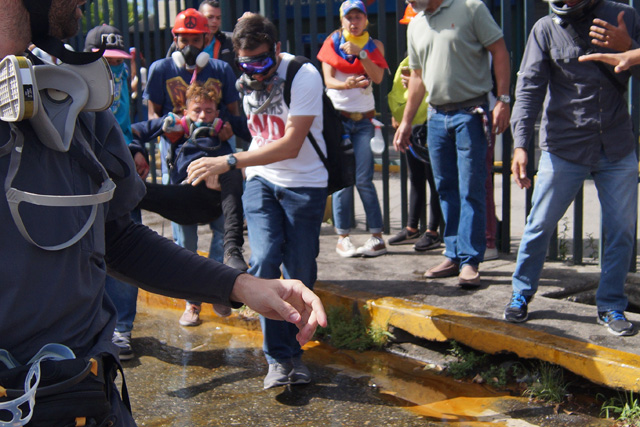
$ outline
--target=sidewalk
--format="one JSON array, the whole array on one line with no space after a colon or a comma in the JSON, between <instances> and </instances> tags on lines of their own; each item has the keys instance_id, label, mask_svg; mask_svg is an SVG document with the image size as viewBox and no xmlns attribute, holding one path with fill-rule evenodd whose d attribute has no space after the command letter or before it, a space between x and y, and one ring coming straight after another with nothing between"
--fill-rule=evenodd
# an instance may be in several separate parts
<instances>
[{"instance_id":1,"label":"sidewalk","mask_svg":"<svg viewBox=\"0 0 640 427\"><path fill-rule=\"evenodd\" d=\"M600 269L587 249L584 254L587 265L573 266L556 261L545 264L539 291L530 306L529 322L517 325L502 321L502 312L511 295L510 277L513 272L518 241L524 224L524 193L512 184L511 254L500 254L500 259L481 264L482 287L474 291L464 290L457 286L457 278L426 280L422 278L423 271L442 262L441 248L423 253L414 252L412 245L390 246L388 255L375 258L340 258L335 251L336 237L330 224L323 224L320 240L320 254L318 258L318 281L315 289L326 305L341 304L361 310L377 324L394 326L421 338L440 341L452 339L487 353L512 352L523 358L534 358L558 364L597 383L636 391L640 391L640 336L621 338L610 334L604 327L596 324L596 307L572 301L587 301L592 298L598 283ZM599 239L599 207L592 181L585 184L585 234ZM400 186L398 174L392 174L390 182L391 231L394 235L400 228ZM356 214L357 228L351 234L355 245L362 245L368 236L360 200L356 197ZM143 222L165 236L171 236L170 223L152 214L145 214ZM630 274L626 284L633 298L638 294L639 275ZM208 252L210 230L201 226L200 249ZM628 313L628 317L640 328L640 314ZM496 212L501 213L500 195L496 194ZM381 181L376 173L376 184L381 195ZM567 214L570 228L572 224L570 208ZM500 177L496 176L496 188L500 188ZM247 260L250 251L245 243Z\"/></svg>"}]
</instances>

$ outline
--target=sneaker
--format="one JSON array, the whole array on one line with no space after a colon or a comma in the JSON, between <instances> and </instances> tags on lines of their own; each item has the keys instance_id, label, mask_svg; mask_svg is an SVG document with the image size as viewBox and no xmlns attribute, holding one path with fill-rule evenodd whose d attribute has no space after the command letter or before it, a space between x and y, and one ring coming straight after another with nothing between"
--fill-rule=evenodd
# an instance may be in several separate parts
<instances>
[{"instance_id":1,"label":"sneaker","mask_svg":"<svg viewBox=\"0 0 640 427\"><path fill-rule=\"evenodd\" d=\"M420 236L419 231L412 232L406 228L404 228L394 236L388 239L388 245L395 245L408 244L416 242Z\"/></svg>"},{"instance_id":2,"label":"sneaker","mask_svg":"<svg viewBox=\"0 0 640 427\"><path fill-rule=\"evenodd\" d=\"M201 306L199 305L187 303L186 308L179 321L179 324L183 326L197 326L202 323L199 317L199 314L201 310Z\"/></svg>"},{"instance_id":3,"label":"sneaker","mask_svg":"<svg viewBox=\"0 0 640 427\"><path fill-rule=\"evenodd\" d=\"M349 236L339 238L336 248L336 251L340 256L345 258L352 257L356 255L356 249L350 240Z\"/></svg>"},{"instance_id":4,"label":"sneaker","mask_svg":"<svg viewBox=\"0 0 640 427\"><path fill-rule=\"evenodd\" d=\"M112 343L119 347L119 357L121 361L125 361L130 360L134 357L134 353L132 347L130 343L131 339L131 332L122 332L114 331L112 338Z\"/></svg>"},{"instance_id":5,"label":"sneaker","mask_svg":"<svg viewBox=\"0 0 640 427\"><path fill-rule=\"evenodd\" d=\"M284 363L275 362L275 363L269 365L268 373L264 379L264 389L268 389L274 387L290 384L289 374L292 370L292 364L288 362Z\"/></svg>"},{"instance_id":6,"label":"sneaker","mask_svg":"<svg viewBox=\"0 0 640 427\"><path fill-rule=\"evenodd\" d=\"M300 358L293 358L292 361L292 369L288 376L291 384L307 384L311 382L311 375L309 370L307 366L302 362Z\"/></svg>"},{"instance_id":7,"label":"sneaker","mask_svg":"<svg viewBox=\"0 0 640 427\"><path fill-rule=\"evenodd\" d=\"M486 261L498 259L499 256L498 251L496 247L491 248L487 247L485 250L484 257L484 261Z\"/></svg>"},{"instance_id":8,"label":"sneaker","mask_svg":"<svg viewBox=\"0 0 640 427\"><path fill-rule=\"evenodd\" d=\"M510 302L506 307L504 313L504 319L509 322L516 323L520 323L526 321L528 317L528 305L533 297L531 296L526 296L518 292L513 292Z\"/></svg>"},{"instance_id":9,"label":"sneaker","mask_svg":"<svg viewBox=\"0 0 640 427\"><path fill-rule=\"evenodd\" d=\"M414 251L425 251L436 248L440 247L441 241L438 233L432 234L426 231L417 241L414 246Z\"/></svg>"},{"instance_id":10,"label":"sneaker","mask_svg":"<svg viewBox=\"0 0 640 427\"><path fill-rule=\"evenodd\" d=\"M226 250L224 256L224 264L228 266L244 272L248 271L248 267L243 257L242 253L242 249L234 246Z\"/></svg>"},{"instance_id":11,"label":"sneaker","mask_svg":"<svg viewBox=\"0 0 640 427\"><path fill-rule=\"evenodd\" d=\"M233 310L229 307L224 305L217 304L213 304L213 310L217 316L222 317L227 317L231 315L232 311Z\"/></svg>"},{"instance_id":12,"label":"sneaker","mask_svg":"<svg viewBox=\"0 0 640 427\"><path fill-rule=\"evenodd\" d=\"M610 311L598 312L598 323L607 326L608 331L613 334L619 336L628 336L635 335L637 331L635 329L634 324L628 321L625 316L623 311L613 310L608 310Z\"/></svg>"},{"instance_id":13,"label":"sneaker","mask_svg":"<svg viewBox=\"0 0 640 427\"><path fill-rule=\"evenodd\" d=\"M387 249L384 241L380 238L375 236L371 236L365 243L363 246L359 247L356 251L357 254L366 257L376 257L387 253Z\"/></svg>"}]
</instances>

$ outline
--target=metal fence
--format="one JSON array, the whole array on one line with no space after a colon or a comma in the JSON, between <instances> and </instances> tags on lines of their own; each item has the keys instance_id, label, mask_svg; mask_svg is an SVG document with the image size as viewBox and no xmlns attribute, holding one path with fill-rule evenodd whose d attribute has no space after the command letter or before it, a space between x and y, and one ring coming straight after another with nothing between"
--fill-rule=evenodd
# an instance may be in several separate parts
<instances>
[{"instance_id":1,"label":"metal fence","mask_svg":"<svg viewBox=\"0 0 640 427\"><path fill-rule=\"evenodd\" d=\"M87 0L85 14L79 34L70 43L80 50L84 44L84 34L93 27L102 23L108 23L122 30L126 45L136 47L136 67L147 66L156 59L163 58L172 41L171 27L175 16L181 10L199 5L200 0ZM284 50L294 54L309 56L317 66L315 57L325 37L339 27L338 9L342 1L324 0L221 0L223 16L222 30L232 32L235 21L247 10L268 16L277 27ZM512 76L511 80L513 88L528 34L535 21L548 13L548 5L540 0L483 0L503 29L506 43L511 55ZM397 22L402 18L406 3L402 0L367 0L370 34L384 43L387 60L393 72L405 55L406 49L406 27ZM512 146L511 134L507 132L503 136L501 152L495 154L503 160L494 166L494 173L502 175L502 212L498 213L500 217L498 235L499 248L503 253L510 250L511 199L510 188L510 162ZM581 191L574 204L573 261L578 264L583 262L582 243L583 196ZM381 156L383 187L382 195L385 233L390 229L389 182L390 157L387 149ZM390 129L391 118L385 96L390 90L391 78L386 78L375 88L376 104L382 122ZM632 80L629 93L630 107L637 139L640 126L639 104L640 100L640 85ZM401 194L401 224L405 226L407 217L407 167L405 158L400 156ZM139 92L131 112L140 120L146 113ZM551 242L549 252L550 258L558 258L558 238ZM619 1L640 10L640 0ZM532 189L527 191L526 212L530 210ZM530 162L530 177L535 173L535 162ZM533 144L529 158L535 158ZM384 138L389 142L391 134L387 133ZM635 257L630 270L635 270Z\"/></svg>"}]
</instances>

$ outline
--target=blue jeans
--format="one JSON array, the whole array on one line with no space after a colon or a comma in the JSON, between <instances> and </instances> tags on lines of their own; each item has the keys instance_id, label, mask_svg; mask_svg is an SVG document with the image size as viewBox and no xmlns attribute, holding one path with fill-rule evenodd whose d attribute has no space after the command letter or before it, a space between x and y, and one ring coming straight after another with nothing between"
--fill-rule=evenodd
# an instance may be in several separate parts
<instances>
[{"instance_id":1,"label":"blue jeans","mask_svg":"<svg viewBox=\"0 0 640 427\"><path fill-rule=\"evenodd\" d=\"M356 165L356 187L360 196L365 212L368 226L371 233L382 233L383 223L381 209L376 190L373 183L374 165L373 153L370 148L370 141L374 135L374 126L368 118L357 121L349 120L343 120L345 132L349 134L353 145ZM332 208L336 231L340 235L349 234L351 227L353 199L353 187L348 187L332 194Z\"/></svg>"},{"instance_id":2,"label":"blue jeans","mask_svg":"<svg viewBox=\"0 0 640 427\"><path fill-rule=\"evenodd\" d=\"M138 287L120 281L108 275L105 280L105 291L116 307L117 313L117 321L115 330L119 332L129 332L132 330L137 308ZM139 209L134 209L131 213L132 220L137 223L142 223L141 212Z\"/></svg>"},{"instance_id":3,"label":"blue jeans","mask_svg":"<svg viewBox=\"0 0 640 427\"><path fill-rule=\"evenodd\" d=\"M197 254L198 230L198 224L187 225L183 225L171 222L174 240L178 245ZM224 251L223 246L224 227L225 219L224 215L220 215L217 219L213 221L209 224L210 228L213 232L210 245L209 254L209 258L214 259L222 264ZM186 300L189 304L201 305L202 302Z\"/></svg>"},{"instance_id":4,"label":"blue jeans","mask_svg":"<svg viewBox=\"0 0 640 427\"><path fill-rule=\"evenodd\" d=\"M312 289L317 276L316 258L319 252L319 235L325 207L327 194L326 188L286 188L275 185L259 176L247 181L243 199L244 209L247 222L251 253L249 273L259 278L274 279L282 277L286 279L297 279L303 282L308 288ZM268 363L288 361L292 358L301 356L302 351L295 337L298 331L296 326L287 322L267 319L261 316L261 322L264 339L263 348Z\"/></svg>"},{"instance_id":5,"label":"blue jeans","mask_svg":"<svg viewBox=\"0 0 640 427\"><path fill-rule=\"evenodd\" d=\"M637 186L638 162L634 152L622 159L614 162L609 161L602 151L599 162L594 167L581 165L568 161L542 150L538 170L536 184L533 195L533 205L527 221L518 253L517 262L513 277L513 290L528 296L536 293L547 250L553 231L571 203L585 180L591 173L597 189L602 211L602 216L604 247L601 263L601 277L596 296L598 311L617 310L625 311L628 301L624 293L624 286L632 255L637 211Z\"/></svg>"},{"instance_id":6,"label":"blue jeans","mask_svg":"<svg viewBox=\"0 0 640 427\"><path fill-rule=\"evenodd\" d=\"M429 107L428 131L427 136L431 164L445 222L445 228L443 238L446 247L444 255L462 266L466 264L477 267L483 259L486 244L485 229L486 225L485 184L487 173L485 162L487 142L483 124L483 116L466 109L445 112Z\"/></svg>"}]
</instances>

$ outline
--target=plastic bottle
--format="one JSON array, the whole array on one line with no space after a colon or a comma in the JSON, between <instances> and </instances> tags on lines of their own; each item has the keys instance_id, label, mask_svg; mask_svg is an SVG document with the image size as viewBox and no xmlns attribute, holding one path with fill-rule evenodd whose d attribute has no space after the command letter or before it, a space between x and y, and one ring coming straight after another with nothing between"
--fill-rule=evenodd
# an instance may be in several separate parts
<instances>
[{"instance_id":1,"label":"plastic bottle","mask_svg":"<svg viewBox=\"0 0 640 427\"><path fill-rule=\"evenodd\" d=\"M373 119L371 121L375 128L373 137L370 142L371 151L375 154L382 154L385 149L385 142L382 133L381 129L384 125L377 120Z\"/></svg>"}]
</instances>

